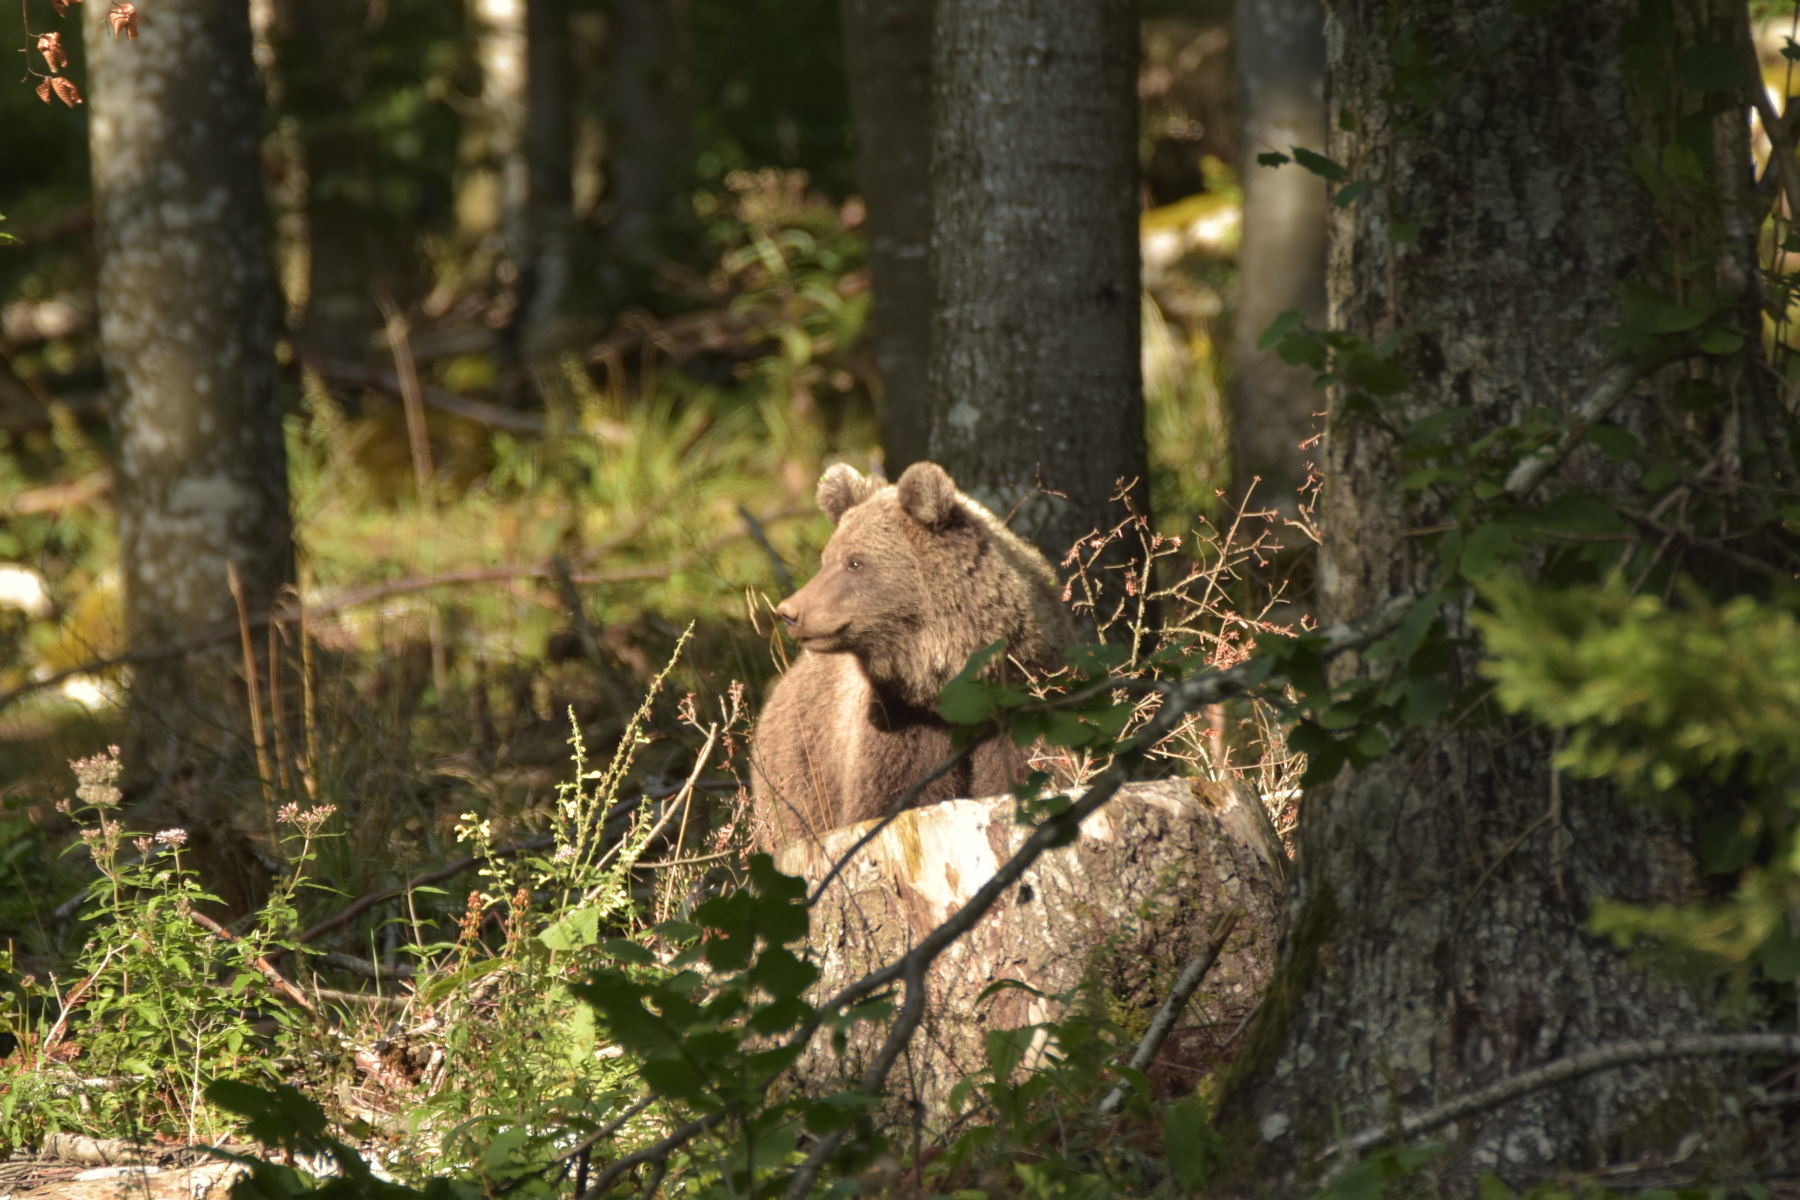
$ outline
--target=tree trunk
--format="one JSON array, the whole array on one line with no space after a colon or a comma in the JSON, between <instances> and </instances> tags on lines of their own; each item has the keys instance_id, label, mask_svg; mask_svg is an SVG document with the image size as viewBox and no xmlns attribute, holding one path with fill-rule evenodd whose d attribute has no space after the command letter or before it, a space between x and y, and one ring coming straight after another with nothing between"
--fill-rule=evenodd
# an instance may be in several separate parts
<instances>
[{"instance_id":1,"label":"tree trunk","mask_svg":"<svg viewBox=\"0 0 1800 1200\"><path fill-rule=\"evenodd\" d=\"M527 0L468 0L468 18L480 80L479 99L465 118L459 155L462 171L457 188L456 211L461 239L491 263L499 263L505 255L505 240L517 230L508 224L523 209L528 183L524 146L528 80L526 17Z\"/></svg>"},{"instance_id":2,"label":"tree trunk","mask_svg":"<svg viewBox=\"0 0 1800 1200\"><path fill-rule=\"evenodd\" d=\"M1233 1050L1232 1035L1261 998L1274 957L1274 931L1286 858L1257 796L1239 785L1170 780L1128 785L1084 826L1075 844L1046 854L974 928L942 953L926 976L927 1010L889 1087L929 1129L943 1131L950 1089L986 1066L984 1034L1058 1019L1086 1002L1129 1024L1154 1012L1185 965L1206 945L1214 922L1233 909L1241 914L1215 965L1148 1073L1161 1095L1183 1095ZM980 889L1032 831L1013 820L1015 800L954 800L906 811L853 859L813 909L811 945L823 970L818 989L825 995L900 957ZM826 1091L843 1074L860 1074L886 1030L867 1024L854 1030L842 1057L818 1045L801 1066L801 1076ZM778 860L782 870L817 881L868 828L863 823L789 845ZM1004 989L983 1000L983 993L1004 978L1037 990Z\"/></svg>"},{"instance_id":3,"label":"tree trunk","mask_svg":"<svg viewBox=\"0 0 1800 1200\"><path fill-rule=\"evenodd\" d=\"M994 512L1014 515L1012 526L1056 563L1088 532L1109 527L1125 515L1111 500L1121 480L1130 484L1139 512L1148 512L1139 335L1140 303L1136 186L1137 8L1120 0L1045 0L1023 5L1002 0L940 0L933 63L931 455Z\"/></svg>"},{"instance_id":4,"label":"tree trunk","mask_svg":"<svg viewBox=\"0 0 1800 1200\"><path fill-rule=\"evenodd\" d=\"M134 41L115 41L106 30L106 5L88 5L86 28L92 74L91 141L98 249L101 334L115 434L120 541L127 633L132 648L145 651L194 637L231 621L235 612L227 572L236 569L250 613L266 611L294 576L279 381L274 353L281 303L274 278L260 166L261 90L252 62L248 6L204 0L166 0ZM235 637L197 653L156 658L136 665L131 682L129 766L134 777L210 773L225 763L241 767L247 732L240 649ZM218 809L190 813L201 821L219 819Z\"/></svg>"},{"instance_id":5,"label":"tree trunk","mask_svg":"<svg viewBox=\"0 0 1800 1200\"><path fill-rule=\"evenodd\" d=\"M572 179L573 145L571 30L568 0L527 0L527 53L528 71L525 152L527 168L526 196L512 235L520 267L521 311L517 320L526 357L533 360L554 345L554 325L570 287L575 234Z\"/></svg>"},{"instance_id":6,"label":"tree trunk","mask_svg":"<svg viewBox=\"0 0 1800 1200\"><path fill-rule=\"evenodd\" d=\"M932 4L919 0L841 0L855 146L857 185L867 207L866 224L874 298L874 344L881 389L881 437L886 476L895 480L912 463L928 457L927 379L930 357L931 291L930 259L931 47Z\"/></svg>"},{"instance_id":7,"label":"tree trunk","mask_svg":"<svg viewBox=\"0 0 1800 1200\"><path fill-rule=\"evenodd\" d=\"M1273 351L1258 350L1258 339L1280 313L1296 310L1315 320L1325 312L1327 197L1323 181L1293 164L1274 169L1258 165L1257 155L1271 151L1289 154L1294 146L1317 150L1325 144L1323 12L1319 0L1236 0L1233 37L1242 131L1240 171L1244 218L1240 249L1230 391L1234 495L1241 497L1253 478L1261 477L1252 503L1277 507L1284 515L1296 515L1312 455L1299 447L1315 432L1314 414L1325 400L1313 385L1314 371L1284 363Z\"/></svg>"},{"instance_id":8,"label":"tree trunk","mask_svg":"<svg viewBox=\"0 0 1800 1200\"><path fill-rule=\"evenodd\" d=\"M604 296L609 305L623 306L642 289L665 254L669 231L680 220L679 203L691 156L691 110L687 0L609 0L607 6L605 199L602 206L603 239L606 256Z\"/></svg>"},{"instance_id":9,"label":"tree trunk","mask_svg":"<svg viewBox=\"0 0 1800 1200\"><path fill-rule=\"evenodd\" d=\"M1388 755L1306 797L1282 965L1222 1112L1257 1149L1242 1169L1277 1192L1314 1182L1318 1156L1333 1139L1601 1043L1706 1029L1707 1000L1648 971L1585 930L1591 905L1608 897L1646 906L1688 899L1693 873L1677 818L1551 769L1551 738L1479 706L1403 735ZM1467 405L1466 441L1524 424L1535 407L1567 417L1610 360L1621 273L1654 283L1650 274L1687 251L1687 283L1738 295L1745 328L1755 330L1745 125L1735 108L1709 124L1714 153L1697 164L1719 189L1698 202L1679 245L1669 245L1674 219L1630 173L1634 153L1658 162L1676 120L1668 71L1653 87L1627 73L1638 0L1598 0L1527 19L1499 0L1446 8L1423 1L1345 0L1327 6L1333 159L1373 188L1332 215L1331 325L1376 342L1399 330L1411 389L1382 415L1396 424ZM1489 1169L1522 1190L1556 1167L1581 1168L1674 1146L1703 1123L1715 1099L1697 1067L1664 1063L1603 1072L1480 1113L1444 1132L1446 1193L1469 1194L1472 1175ZM1336 419L1328 438L1321 575L1324 622L1361 617L1392 595L1433 585L1440 562L1433 527L1454 520L1446 502L1409 504L1397 481L1414 467L1371 420ZM1590 447L1570 456L1555 482L1623 498L1630 482ZM1674 380L1668 370L1637 387L1616 418L1655 439ZM1449 607L1453 686L1481 687L1465 600ZM1737 48L1743 5L1708 0L1707 29L1685 37ZM1746 411L1767 401L1752 370L1737 385ZM1392 240L1399 221L1419 222L1417 240Z\"/></svg>"},{"instance_id":10,"label":"tree trunk","mask_svg":"<svg viewBox=\"0 0 1800 1200\"><path fill-rule=\"evenodd\" d=\"M293 116L299 138L300 170L306 185L301 215L305 231L306 281L304 315L297 333L305 351L327 358L360 360L368 356L380 319L374 292L382 286L391 240L383 237L372 187L377 164L366 136L353 122L355 104L366 86L369 32L365 27L367 0L287 0L275 6L276 66L282 109Z\"/></svg>"}]
</instances>

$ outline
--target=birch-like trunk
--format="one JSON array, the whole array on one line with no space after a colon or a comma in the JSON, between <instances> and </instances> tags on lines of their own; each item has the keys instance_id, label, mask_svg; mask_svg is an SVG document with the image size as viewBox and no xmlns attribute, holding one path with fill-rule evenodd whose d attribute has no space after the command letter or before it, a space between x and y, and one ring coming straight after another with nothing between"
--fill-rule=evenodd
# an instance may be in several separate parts
<instances>
[{"instance_id":1,"label":"birch-like trunk","mask_svg":"<svg viewBox=\"0 0 1800 1200\"><path fill-rule=\"evenodd\" d=\"M1243 217L1230 388L1234 496L1241 496L1254 478L1261 477L1252 504L1275 507L1288 517L1297 514L1313 453L1300 448L1313 434L1325 399L1313 386L1314 371L1284 363L1273 351L1257 348L1262 332L1284 311L1300 311L1316 321L1325 310L1327 199L1323 181L1293 164L1274 169L1257 164L1259 153L1321 148L1325 140L1323 13L1319 0L1236 0L1232 41L1239 91Z\"/></svg>"}]
</instances>

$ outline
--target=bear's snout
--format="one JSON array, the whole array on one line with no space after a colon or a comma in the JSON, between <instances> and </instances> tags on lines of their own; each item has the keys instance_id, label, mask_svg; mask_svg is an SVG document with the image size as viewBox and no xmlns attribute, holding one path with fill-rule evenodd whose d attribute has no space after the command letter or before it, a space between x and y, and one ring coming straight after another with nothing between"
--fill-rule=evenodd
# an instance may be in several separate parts
<instances>
[{"instance_id":1,"label":"bear's snout","mask_svg":"<svg viewBox=\"0 0 1800 1200\"><path fill-rule=\"evenodd\" d=\"M785 600L774 609L778 618L791 630L797 626L800 618L798 610L793 604L793 599Z\"/></svg>"}]
</instances>

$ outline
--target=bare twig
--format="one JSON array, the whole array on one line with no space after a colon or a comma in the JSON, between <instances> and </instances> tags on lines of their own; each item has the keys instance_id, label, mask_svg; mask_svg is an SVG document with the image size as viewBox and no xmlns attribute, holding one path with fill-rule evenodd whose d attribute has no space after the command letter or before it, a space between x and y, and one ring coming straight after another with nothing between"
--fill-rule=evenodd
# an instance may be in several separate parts
<instances>
[{"instance_id":1,"label":"bare twig","mask_svg":"<svg viewBox=\"0 0 1800 1200\"><path fill-rule=\"evenodd\" d=\"M1588 427L1602 418L1627 395L1638 382L1663 367L1694 355L1697 351L1685 342L1661 347L1609 368L1575 406L1573 417L1556 443L1535 449L1516 464L1505 480L1504 492L1513 499L1524 499L1550 471L1585 437Z\"/></svg>"},{"instance_id":2,"label":"bare twig","mask_svg":"<svg viewBox=\"0 0 1800 1200\"><path fill-rule=\"evenodd\" d=\"M435 410L489 427L533 437L544 437L548 432L548 425L542 414L511 409L414 383L419 402ZM302 364L327 382L343 387L369 389L404 398L402 380L394 373L358 364L306 356Z\"/></svg>"},{"instance_id":3,"label":"bare twig","mask_svg":"<svg viewBox=\"0 0 1800 1200\"><path fill-rule=\"evenodd\" d=\"M1405 1114L1396 1121L1370 1126L1328 1148L1326 1157L1343 1156L1328 1174L1324 1183L1349 1166L1353 1157L1378 1144L1410 1138L1541 1089L1608 1069L1678 1058L1775 1054L1800 1055L1800 1034L1766 1033L1699 1034L1609 1043L1561 1058L1434 1106Z\"/></svg>"},{"instance_id":4,"label":"bare twig","mask_svg":"<svg viewBox=\"0 0 1800 1200\"><path fill-rule=\"evenodd\" d=\"M797 589L791 574L769 540L764 525L740 502L736 507L739 515L749 533L768 558L784 594L791 594Z\"/></svg>"},{"instance_id":5,"label":"bare twig","mask_svg":"<svg viewBox=\"0 0 1800 1200\"><path fill-rule=\"evenodd\" d=\"M718 1125L727 1115L724 1110L719 1110L687 1123L673 1131L658 1142L612 1162L596 1176L593 1184L580 1194L577 1200L596 1200L623 1174L641 1164L654 1161L664 1162L670 1153L694 1138Z\"/></svg>"},{"instance_id":6,"label":"bare twig","mask_svg":"<svg viewBox=\"0 0 1800 1200\"><path fill-rule=\"evenodd\" d=\"M554 566L548 563L467 569L384 582L351 589L306 603L307 620L351 609L395 596L447 587L506 582L521 579L555 579ZM186 655L240 635L237 621L223 622L192 637L93 659L0 692L0 711L25 696L56 686L71 678ZM662 579L706 559L746 536L740 531L720 537L669 563L596 572L571 571L568 578L577 585L596 586ZM301 619L299 610L284 607L248 616L249 626L296 623ZM784 509L763 519L766 523L802 516L806 509Z\"/></svg>"},{"instance_id":7,"label":"bare twig","mask_svg":"<svg viewBox=\"0 0 1800 1200\"><path fill-rule=\"evenodd\" d=\"M303 992L280 973L267 958L258 955L250 958L249 962L270 984L277 993L310 1015L316 1017L321 1014ZM196 910L190 908L187 913L191 919L220 939L235 944L239 939L217 921Z\"/></svg>"},{"instance_id":8,"label":"bare twig","mask_svg":"<svg viewBox=\"0 0 1800 1200\"><path fill-rule=\"evenodd\" d=\"M1140 1072L1147 1070L1199 985L1215 963L1243 915L1239 909L1221 915L1207 943L1184 968L1170 992L1151 1020L1148 1028L1128 1061L1129 1069ZM1098 1109L1102 1116L1111 1115L1121 1107L1129 1089L1122 1081L1113 1088L1101 1102Z\"/></svg>"},{"instance_id":9,"label":"bare twig","mask_svg":"<svg viewBox=\"0 0 1800 1200\"><path fill-rule=\"evenodd\" d=\"M549 848L555 843L555 834L545 834L492 850L484 855L469 855L415 877L396 887L364 895L336 914L321 921L299 934L295 940L299 944L311 943L326 933L346 925L367 910L387 901L400 898L419 888L444 881L482 864ZM631 816L642 801L640 796L616 803L605 819L602 836L617 822L622 823Z\"/></svg>"}]
</instances>

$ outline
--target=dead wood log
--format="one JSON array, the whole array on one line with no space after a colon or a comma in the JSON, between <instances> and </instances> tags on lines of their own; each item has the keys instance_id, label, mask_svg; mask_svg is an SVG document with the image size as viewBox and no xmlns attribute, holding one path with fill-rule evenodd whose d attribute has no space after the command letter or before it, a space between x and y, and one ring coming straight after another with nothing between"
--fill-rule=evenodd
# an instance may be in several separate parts
<instances>
[{"instance_id":1,"label":"dead wood log","mask_svg":"<svg viewBox=\"0 0 1800 1200\"><path fill-rule=\"evenodd\" d=\"M1077 842L1045 855L974 929L940 955L927 974L927 1014L893 1080L898 1099L918 1105L927 1126L941 1130L949 1123L948 1097L956 1083L984 1068L986 1032L1056 1020L1074 1003L1098 1003L1135 1036L1222 915L1235 909L1244 915L1148 1074L1161 1094L1183 1094L1226 1057L1268 985L1286 857L1257 796L1241 784L1182 779L1130 784L1085 823ZM885 963L894 961L968 899L1031 832L1014 820L1014 799L954 800L902 813L847 864L814 906L812 946L823 972L819 992L827 995ZM826 1090L861 1073L885 1031L865 1024L852 1034L841 1056L819 1039L799 1067L805 1086ZM869 826L859 824L783 848L780 869L817 882ZM982 993L1007 978L1029 985Z\"/></svg>"}]
</instances>

